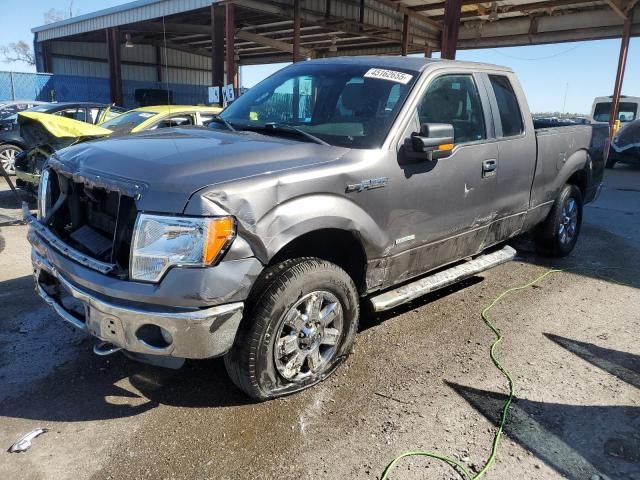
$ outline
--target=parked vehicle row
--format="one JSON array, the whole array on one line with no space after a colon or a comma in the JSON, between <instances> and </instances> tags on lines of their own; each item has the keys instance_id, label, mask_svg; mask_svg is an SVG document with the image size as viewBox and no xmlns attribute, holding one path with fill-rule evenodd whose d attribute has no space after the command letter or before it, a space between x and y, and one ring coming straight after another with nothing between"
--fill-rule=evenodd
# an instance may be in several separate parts
<instances>
[{"instance_id":1,"label":"parked vehicle row","mask_svg":"<svg viewBox=\"0 0 640 480\"><path fill-rule=\"evenodd\" d=\"M177 367L187 358L197 359L224 356L228 373L236 385L253 398L268 399L303 390L331 375L350 353L358 327L361 302L369 302L375 311L389 309L514 257L515 252L503 242L530 230L540 250L559 257L571 253L580 235L583 205L595 198L601 184L608 125L576 125L536 129L520 84L511 69L475 63L434 61L415 57L350 57L298 62L269 77L232 103L206 128L170 128L81 143L53 153L42 174L37 218L27 217L38 294L66 321L100 339L94 350L105 355L120 350L135 359Z\"/></svg>"}]
</instances>

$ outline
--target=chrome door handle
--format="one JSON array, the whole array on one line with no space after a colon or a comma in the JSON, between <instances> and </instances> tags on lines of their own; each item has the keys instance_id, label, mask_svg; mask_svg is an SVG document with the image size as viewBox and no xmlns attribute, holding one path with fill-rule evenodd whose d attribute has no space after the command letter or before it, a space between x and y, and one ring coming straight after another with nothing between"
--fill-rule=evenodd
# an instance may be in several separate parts
<instances>
[{"instance_id":1,"label":"chrome door handle","mask_svg":"<svg viewBox=\"0 0 640 480\"><path fill-rule=\"evenodd\" d=\"M487 160L483 161L482 168L482 174L483 178L494 176L496 174L497 166L497 161L494 159L489 159L491 160Z\"/></svg>"}]
</instances>

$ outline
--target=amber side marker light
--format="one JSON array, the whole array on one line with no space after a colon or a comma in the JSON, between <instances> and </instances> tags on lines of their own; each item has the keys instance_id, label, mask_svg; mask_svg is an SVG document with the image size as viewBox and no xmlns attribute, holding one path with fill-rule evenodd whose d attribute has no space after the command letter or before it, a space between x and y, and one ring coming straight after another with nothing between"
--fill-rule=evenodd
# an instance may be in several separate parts
<instances>
[{"instance_id":1,"label":"amber side marker light","mask_svg":"<svg viewBox=\"0 0 640 480\"><path fill-rule=\"evenodd\" d=\"M205 264L212 264L222 250L232 241L235 236L235 223L233 217L221 217L219 218L211 219L208 225L206 237L206 241L204 243L203 259Z\"/></svg>"},{"instance_id":2,"label":"amber side marker light","mask_svg":"<svg viewBox=\"0 0 640 480\"><path fill-rule=\"evenodd\" d=\"M438 146L438 150L451 150L454 148L454 144L443 144Z\"/></svg>"}]
</instances>

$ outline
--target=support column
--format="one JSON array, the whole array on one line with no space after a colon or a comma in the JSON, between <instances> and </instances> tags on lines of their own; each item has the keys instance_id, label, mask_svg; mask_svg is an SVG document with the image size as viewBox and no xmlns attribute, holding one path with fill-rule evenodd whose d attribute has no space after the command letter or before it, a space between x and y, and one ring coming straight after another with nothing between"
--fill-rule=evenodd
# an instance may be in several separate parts
<instances>
[{"instance_id":1,"label":"support column","mask_svg":"<svg viewBox=\"0 0 640 480\"><path fill-rule=\"evenodd\" d=\"M408 52L409 42L409 15L405 14L403 18L402 40L401 53L402 56L407 56Z\"/></svg>"},{"instance_id":2,"label":"support column","mask_svg":"<svg viewBox=\"0 0 640 480\"><path fill-rule=\"evenodd\" d=\"M235 5L231 3L225 5L226 11L226 30L225 34L226 44L226 56L227 84L233 84L235 89L237 89L236 67L235 56Z\"/></svg>"},{"instance_id":3,"label":"support column","mask_svg":"<svg viewBox=\"0 0 640 480\"><path fill-rule=\"evenodd\" d=\"M612 101L610 119L610 130L613 136L613 128L617 119L618 115L621 93L624 77L630 39L630 34L633 15L633 12L630 12L624 24L620 50L618 66Z\"/></svg>"},{"instance_id":4,"label":"support column","mask_svg":"<svg viewBox=\"0 0 640 480\"><path fill-rule=\"evenodd\" d=\"M441 40L441 58L446 59L454 60L456 55L461 9L461 0L446 0Z\"/></svg>"},{"instance_id":5,"label":"support column","mask_svg":"<svg viewBox=\"0 0 640 480\"><path fill-rule=\"evenodd\" d=\"M49 41L41 42L42 56L42 62L43 72L48 73L52 72L51 49Z\"/></svg>"},{"instance_id":6,"label":"support column","mask_svg":"<svg viewBox=\"0 0 640 480\"><path fill-rule=\"evenodd\" d=\"M432 48L430 45L426 45L424 48L424 57L427 58L432 58Z\"/></svg>"},{"instance_id":7,"label":"support column","mask_svg":"<svg viewBox=\"0 0 640 480\"><path fill-rule=\"evenodd\" d=\"M156 80L158 83L162 82L162 50L160 46L156 46L155 48L156 60Z\"/></svg>"},{"instance_id":8,"label":"support column","mask_svg":"<svg viewBox=\"0 0 640 480\"><path fill-rule=\"evenodd\" d=\"M294 0L293 11L293 56L292 60L294 63L302 60L300 53L300 46L301 42L300 35L301 20L300 9L300 0Z\"/></svg>"},{"instance_id":9,"label":"support column","mask_svg":"<svg viewBox=\"0 0 640 480\"><path fill-rule=\"evenodd\" d=\"M224 6L218 6L212 3L211 8L211 70L212 76L211 81L211 85L220 87L224 85L224 71L225 67L224 63L225 27L225 18L226 14Z\"/></svg>"},{"instance_id":10,"label":"support column","mask_svg":"<svg viewBox=\"0 0 640 480\"><path fill-rule=\"evenodd\" d=\"M121 71L121 49L119 31L117 27L106 28L107 57L109 73L110 97L110 102L122 107L123 101L122 76Z\"/></svg>"}]
</instances>

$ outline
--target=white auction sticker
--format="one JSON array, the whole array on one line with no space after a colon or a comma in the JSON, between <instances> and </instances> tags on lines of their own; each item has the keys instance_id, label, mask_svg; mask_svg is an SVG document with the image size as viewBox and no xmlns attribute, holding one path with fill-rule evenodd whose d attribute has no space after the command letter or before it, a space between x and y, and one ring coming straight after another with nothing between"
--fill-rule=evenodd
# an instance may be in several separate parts
<instances>
[{"instance_id":1,"label":"white auction sticker","mask_svg":"<svg viewBox=\"0 0 640 480\"><path fill-rule=\"evenodd\" d=\"M364 77L369 78L382 79L399 83L406 85L414 76L403 72L396 71L377 68L371 68L365 73Z\"/></svg>"}]
</instances>

